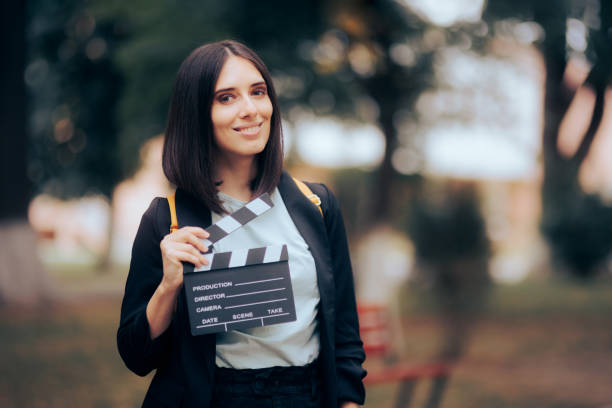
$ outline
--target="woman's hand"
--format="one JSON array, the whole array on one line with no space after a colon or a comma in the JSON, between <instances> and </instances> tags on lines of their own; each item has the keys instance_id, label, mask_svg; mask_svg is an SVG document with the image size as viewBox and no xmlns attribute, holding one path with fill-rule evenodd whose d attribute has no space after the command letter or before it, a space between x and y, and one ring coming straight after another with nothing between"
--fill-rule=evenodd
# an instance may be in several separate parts
<instances>
[{"instance_id":1,"label":"woman's hand","mask_svg":"<svg viewBox=\"0 0 612 408\"><path fill-rule=\"evenodd\" d=\"M209 263L202 253L208 251L200 239L208 238L209 234L204 229L197 227L184 227L179 230L165 236L160 244L163 267L163 278L147 305L146 312L151 338L154 339L161 335L170 325L173 315L179 290L183 283L183 261L192 263L197 267Z\"/></svg>"},{"instance_id":2,"label":"woman's hand","mask_svg":"<svg viewBox=\"0 0 612 408\"><path fill-rule=\"evenodd\" d=\"M357 403L351 402L345 402L341 404L341 408L359 408L359 405Z\"/></svg>"},{"instance_id":3,"label":"woman's hand","mask_svg":"<svg viewBox=\"0 0 612 408\"><path fill-rule=\"evenodd\" d=\"M166 289L173 290L179 289L182 285L183 281L183 261L189 262L198 267L208 262L202 253L208 250L201 240L202 239L208 238L209 234L203 229L198 227L185 227L165 236L160 244L163 266L163 278L161 283Z\"/></svg>"}]
</instances>

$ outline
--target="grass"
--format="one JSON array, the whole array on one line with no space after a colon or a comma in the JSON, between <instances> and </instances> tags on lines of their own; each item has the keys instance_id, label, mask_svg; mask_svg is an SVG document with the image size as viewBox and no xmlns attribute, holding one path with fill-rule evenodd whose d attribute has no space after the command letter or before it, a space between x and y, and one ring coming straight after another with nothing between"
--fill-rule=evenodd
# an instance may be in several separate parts
<instances>
[{"instance_id":1,"label":"grass","mask_svg":"<svg viewBox=\"0 0 612 408\"><path fill-rule=\"evenodd\" d=\"M612 407L612 330L610 324L612 309L612 284L606 280L584 286L562 281L532 281L520 285L494 288L477 316L468 320L466 341L461 358L452 374L441 404L442 408L477 407L506 407L595 408ZM51 274L58 287L66 290L67 295L36 308L27 309L4 306L0 311L0 407L139 407L150 379L137 377L125 368L116 351L115 333L119 315L121 289L124 277L120 269L107 275L58 269ZM408 293L400 324L402 331L394 336L401 361L418 362L433 360L445 342L445 326L427 292ZM392 407L398 384L368 386L367 406L375 408ZM429 392L429 381L423 380L416 386L413 407L422 406ZM372 370L383 368L384 361L373 357L367 360L367 367Z\"/></svg>"}]
</instances>

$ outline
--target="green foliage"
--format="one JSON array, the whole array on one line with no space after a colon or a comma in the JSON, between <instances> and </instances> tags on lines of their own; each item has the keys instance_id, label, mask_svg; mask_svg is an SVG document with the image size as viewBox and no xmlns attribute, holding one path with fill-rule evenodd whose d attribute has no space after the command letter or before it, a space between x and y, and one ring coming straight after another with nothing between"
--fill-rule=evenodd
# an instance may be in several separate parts
<instances>
[{"instance_id":1,"label":"green foliage","mask_svg":"<svg viewBox=\"0 0 612 408\"><path fill-rule=\"evenodd\" d=\"M95 13L120 21L122 26L126 31L126 38L113 56L113 61L121 71L125 84L114 113L117 119L119 138L118 152L122 174L128 175L138 167L138 151L143 142L164 132L170 95L175 75L181 63L193 49L205 42L215 41L230 36L225 13L232 7L232 1L217 2L156 0L158 1L112 2L96 1Z\"/></svg>"},{"instance_id":2,"label":"green foliage","mask_svg":"<svg viewBox=\"0 0 612 408\"><path fill-rule=\"evenodd\" d=\"M108 3L98 2L96 13L118 17L128 29L128 39L123 42L114 59L124 75L126 84L117 110L120 133L120 151L124 172L133 169L135 149L146 139L163 132L172 82L181 62L191 50L204 43L227 38L243 41L258 52L269 67L275 79L284 116L289 119L295 119L290 110L296 106L316 114L342 116L371 121L380 116L389 120L398 109L410 110L420 92L430 86L431 65L430 50L421 53L422 58L414 58L414 66L402 66L390 57L391 47L397 43L419 42L425 25L409 14L406 8L389 1L344 4L319 1L273 1L256 3L244 0L231 0L223 2L182 1L179 8L174 1L157 0L152 2ZM362 54L363 64L362 71L356 66L354 52L358 49ZM394 139L397 135L393 132L385 136Z\"/></svg>"},{"instance_id":3,"label":"green foliage","mask_svg":"<svg viewBox=\"0 0 612 408\"><path fill-rule=\"evenodd\" d=\"M409 145L413 135L398 127L400 117L416 121L415 104L420 94L435 85L433 70L436 54L450 46L468 44L472 49L488 53L487 43L499 34L501 25L535 20L544 32L537 42L549 71L561 77L567 61L565 31L567 17L580 19L593 2L561 0L553 7L547 2L488 0L482 22L462 23L444 30L426 23L400 2L388 0L366 1L282 1L254 2L246 0L207 1L183 0L119 1L31 0L28 9L28 64L26 75L30 97L30 154L28 173L37 190L65 196L99 192L110 195L115 184L138 167L138 150L144 141L163 132L173 80L180 63L196 46L229 37L245 42L261 55L272 71L278 90L284 117L294 121L303 111L377 123L386 138L386 150L383 162L374 173L351 175L340 193L360 204L347 211L350 225L364 226L382 219L393 220L399 212L394 203L403 203L412 193L411 186L397 174L389 162L396 147ZM572 223L562 227L562 221L581 219L571 207L598 214L588 199L575 198L581 205L558 207L570 211L563 216L546 215L545 229L560 259L571 253L561 236L596 231L584 224L579 232ZM600 1L599 26L585 17L590 36L586 56L609 73L610 30L611 10L608 2ZM422 220L411 224L427 257L444 251L439 241L425 234L426 229L441 230L450 215L436 218L435 211L416 200L414 211L422 211ZM477 236L460 236L476 229L448 229L450 234L477 252L485 248ZM562 120L563 102L546 107L547 124ZM571 261L572 267L590 264L584 258L593 253L597 265L604 255L576 247L582 261ZM578 239L581 243L594 241L608 242L597 233ZM555 140L545 142L544 163L549 163L550 146L556 146ZM547 90L563 95L563 90L548 86ZM544 209L557 215L553 206ZM550 96L549 101L561 100Z\"/></svg>"},{"instance_id":4,"label":"green foliage","mask_svg":"<svg viewBox=\"0 0 612 408\"><path fill-rule=\"evenodd\" d=\"M31 62L43 58L48 72L32 90L33 102L32 123L33 133L32 178L37 185L59 195L81 194L93 187L109 195L113 184L133 171L138 166L138 150L142 142L164 131L171 88L178 67L191 50L204 43L231 37L245 42L259 53L270 67L278 87L282 109L288 119L295 119L291 109L296 106L319 115L345 116L370 122L378 120L392 151L397 145L397 133L392 124L394 114L399 110L410 112L420 92L432 85L431 75L434 50L423 45L423 35L426 25L404 6L392 1L361 2L275 1L255 3L244 0L218 2L154 0L129 2L92 0L85 2L53 0L49 2L34 0L30 5L30 26ZM74 139L57 142L53 127L62 118L68 118L74 129ZM102 57L94 59L87 57L87 47L94 38L103 40L107 46ZM415 49L412 61L399 61L392 51L399 44ZM93 22L93 30L86 29Z\"/></svg>"},{"instance_id":5,"label":"green foliage","mask_svg":"<svg viewBox=\"0 0 612 408\"><path fill-rule=\"evenodd\" d=\"M30 143L28 174L38 191L43 191L59 196L77 196L87 193L101 193L109 196L120 177L116 162L117 128L113 113L121 89L122 77L109 57L123 35L113 21L96 19L88 10L88 4L74 1L51 0L47 1L33 0L28 3L26 28L28 51L25 76L29 94L29 117Z\"/></svg>"}]
</instances>

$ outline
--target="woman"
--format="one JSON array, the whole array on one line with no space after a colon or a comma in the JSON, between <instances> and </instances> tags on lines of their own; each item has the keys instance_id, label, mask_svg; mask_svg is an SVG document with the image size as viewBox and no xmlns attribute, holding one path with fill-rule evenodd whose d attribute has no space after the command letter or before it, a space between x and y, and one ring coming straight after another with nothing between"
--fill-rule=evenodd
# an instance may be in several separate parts
<instances>
[{"instance_id":1,"label":"woman","mask_svg":"<svg viewBox=\"0 0 612 408\"><path fill-rule=\"evenodd\" d=\"M364 352L359 334L351 267L344 227L337 201L325 186L316 183L309 186L321 199L322 214L297 187L290 175L282 170L282 136L279 108L269 72L258 56L244 45L233 41L224 41L203 46L193 51L180 67L174 86L169 112L163 156L163 168L168 179L177 186L176 209L180 229L169 234L170 212L167 199L155 198L143 216L134 244L117 337L119 351L127 366L142 377L157 369L143 403L144 407L327 407L356 407L364 402L363 369ZM203 241L208 235L205 228L266 191L275 205L269 211L216 243L217 252L287 243L297 317L294 322L218 334L191 336L183 290L183 261L199 266L207 263Z\"/></svg>"}]
</instances>

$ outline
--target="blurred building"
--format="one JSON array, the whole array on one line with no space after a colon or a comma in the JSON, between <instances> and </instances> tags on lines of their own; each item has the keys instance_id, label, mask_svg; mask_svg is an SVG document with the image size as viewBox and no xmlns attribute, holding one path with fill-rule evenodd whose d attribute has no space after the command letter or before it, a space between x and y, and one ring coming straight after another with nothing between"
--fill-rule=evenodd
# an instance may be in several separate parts
<instances>
[{"instance_id":1,"label":"blurred building","mask_svg":"<svg viewBox=\"0 0 612 408\"><path fill-rule=\"evenodd\" d=\"M152 199L159 196L165 197L172 189L163 172L161 164L163 145L163 136L161 135L146 142L141 149L141 167L133 177L120 183L115 189L113 197L113 218L112 256L115 261L126 264L130 260L132 244L137 232L141 217L148 207Z\"/></svg>"},{"instance_id":2,"label":"blurred building","mask_svg":"<svg viewBox=\"0 0 612 408\"><path fill-rule=\"evenodd\" d=\"M36 196L29 206L29 221L39 236L39 251L44 263L96 264L101 259L110 255L110 260L122 264L129 263L132 244L142 215L154 197L167 195L172 190L161 169L161 155L164 139L159 135L145 143L141 149L141 167L131 178L124 181L115 188L112 204L105 196L90 196L66 201L45 195Z\"/></svg>"}]
</instances>

